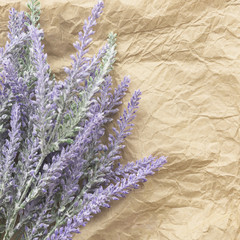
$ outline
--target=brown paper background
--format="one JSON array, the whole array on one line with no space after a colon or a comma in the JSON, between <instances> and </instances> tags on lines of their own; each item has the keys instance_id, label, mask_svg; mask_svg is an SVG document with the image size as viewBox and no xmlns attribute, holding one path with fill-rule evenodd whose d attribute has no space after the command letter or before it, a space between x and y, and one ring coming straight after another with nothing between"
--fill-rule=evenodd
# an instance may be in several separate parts
<instances>
[{"instance_id":1,"label":"brown paper background","mask_svg":"<svg viewBox=\"0 0 240 240\"><path fill-rule=\"evenodd\" d=\"M240 2L236 0L229 1L217 0L105 0L104 12L96 28L95 41L92 45L93 52L103 44L109 31L118 33L118 55L113 73L115 84L119 83L125 75L130 75L132 80L125 104L134 90L140 88L143 94L133 133L127 140L122 162L132 161L152 154L156 156L168 155L168 163L155 175L148 178L148 182L140 189L134 191L125 198L113 203L111 209L104 209L101 214L94 217L81 233L72 239L77 240L210 240L214 239L229 240L240 239L240 204L239 153L240 135L239 131L240 99ZM75 52L71 42L77 41L77 34L96 1L92 0L41 0L42 11L41 26L45 32L45 50L48 54L48 60L58 79L64 78L62 67L71 63L69 55ZM25 10L25 1L15 0L0 0L0 46L4 45L7 31L8 11L13 6L18 9Z\"/></svg>"}]
</instances>

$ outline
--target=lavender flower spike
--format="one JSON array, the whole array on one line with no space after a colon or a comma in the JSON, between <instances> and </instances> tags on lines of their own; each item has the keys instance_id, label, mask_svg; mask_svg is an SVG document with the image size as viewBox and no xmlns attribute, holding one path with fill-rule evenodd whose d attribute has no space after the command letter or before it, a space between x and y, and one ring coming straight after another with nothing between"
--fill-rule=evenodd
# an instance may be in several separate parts
<instances>
[{"instance_id":1,"label":"lavender flower spike","mask_svg":"<svg viewBox=\"0 0 240 240\"><path fill-rule=\"evenodd\" d=\"M12 204L14 203L17 185L16 182L16 178L13 177L16 170L15 165L15 159L17 155L19 149L21 138L20 108L16 102L13 106L11 114L11 121L10 123L11 129L9 132L9 140L7 139L5 144L2 149L1 164L3 167L0 173L0 182L1 186L0 191L0 205L4 210L5 208L6 216L7 217L11 216L12 209L11 208ZM6 226L11 223L9 218L7 218ZM10 232L13 229L9 229ZM8 234L8 232L5 233ZM11 209L9 210L6 209Z\"/></svg>"},{"instance_id":2,"label":"lavender flower spike","mask_svg":"<svg viewBox=\"0 0 240 240\"><path fill-rule=\"evenodd\" d=\"M21 129L20 117L21 119L20 109L17 103L16 102L13 106L11 113L11 123L10 121L11 130L9 130L9 139L7 139L5 145L3 146L2 153L1 165L3 166L1 170L0 171L1 186L0 191L0 200L4 194L5 199L11 199L11 197L7 195L9 194L9 190L8 189L12 187L14 188L17 186L14 184L14 180L12 177L12 173L13 175L15 168L14 170L15 165L14 161L18 152L19 146L20 146L21 136L21 132L20 127Z\"/></svg>"}]
</instances>

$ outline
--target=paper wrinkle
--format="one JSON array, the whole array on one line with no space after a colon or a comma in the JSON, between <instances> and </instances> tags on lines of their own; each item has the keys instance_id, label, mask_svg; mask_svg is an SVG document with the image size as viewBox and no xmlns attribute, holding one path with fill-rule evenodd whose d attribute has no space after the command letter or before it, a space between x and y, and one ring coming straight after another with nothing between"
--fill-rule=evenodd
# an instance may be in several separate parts
<instances>
[{"instance_id":1,"label":"paper wrinkle","mask_svg":"<svg viewBox=\"0 0 240 240\"><path fill-rule=\"evenodd\" d=\"M168 155L168 163L156 175L149 177L146 184L120 201L112 202L111 209L103 209L102 213L94 217L90 222L74 240L82 239L91 240L160 240L207 240L211 239L232 240L240 239L240 209L239 205L240 185L239 169L240 143L239 123L240 117L240 79L240 25L239 16L240 4L235 1L222 1L172 0L168 1L158 0L123 0L117 1L105 0L104 12L97 27L90 53L95 53L104 43L109 32L112 31L118 33L118 55L113 74L115 85L119 83L125 75L130 75L132 82L124 103L128 100L135 89L140 89L143 93L133 133L127 140L122 162L133 161L152 154L155 156ZM73 42L77 41L77 35L96 1L60 0L41 0L42 10L41 25L45 33L44 43L50 65L58 80L65 77L63 66L71 66L71 61L69 55L74 53ZM5 0L0 3L0 46L3 46L6 40L8 15L10 7L14 6L18 9L26 9L24 0Z\"/></svg>"}]
</instances>

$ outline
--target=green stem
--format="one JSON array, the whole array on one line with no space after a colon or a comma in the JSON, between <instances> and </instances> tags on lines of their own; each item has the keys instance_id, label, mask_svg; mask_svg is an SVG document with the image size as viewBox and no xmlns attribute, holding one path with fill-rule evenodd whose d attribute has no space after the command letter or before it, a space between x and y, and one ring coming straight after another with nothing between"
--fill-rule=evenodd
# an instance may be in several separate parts
<instances>
[{"instance_id":1,"label":"green stem","mask_svg":"<svg viewBox=\"0 0 240 240\"><path fill-rule=\"evenodd\" d=\"M50 137L48 143L46 144L50 144L52 140L55 135L56 132L58 128L58 126L61 120L63 113L65 109L65 103L63 103L63 106L59 113L57 117L56 123Z\"/></svg>"},{"instance_id":2,"label":"green stem","mask_svg":"<svg viewBox=\"0 0 240 240\"><path fill-rule=\"evenodd\" d=\"M13 235L14 235L16 231L14 227L16 223L17 218L17 214L14 213L14 215L7 224L3 240L10 240Z\"/></svg>"}]
</instances>

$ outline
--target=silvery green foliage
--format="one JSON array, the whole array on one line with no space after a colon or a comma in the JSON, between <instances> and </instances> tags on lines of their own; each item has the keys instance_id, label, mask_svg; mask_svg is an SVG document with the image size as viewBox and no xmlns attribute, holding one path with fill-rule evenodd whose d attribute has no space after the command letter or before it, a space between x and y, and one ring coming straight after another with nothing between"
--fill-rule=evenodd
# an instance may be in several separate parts
<instances>
[{"instance_id":1,"label":"silvery green foliage","mask_svg":"<svg viewBox=\"0 0 240 240\"><path fill-rule=\"evenodd\" d=\"M79 232L79 226L85 226L92 216L100 211L102 207L109 207L109 202L125 196L132 188L138 188L140 182L146 182L146 176L154 174L166 161L165 157L155 158L151 156L123 166L117 162L121 157L121 151L124 147L124 140L131 132L141 93L139 90L135 91L127 107L121 115L111 133L105 132L106 124L113 121L113 116L117 111L128 88L130 81L128 77L124 77L123 81L112 91L112 80L110 75L116 54L116 34L110 33L107 42L95 56L86 57L93 33L93 28L103 9L103 2L99 1L94 7L90 16L84 23L83 31L79 33L79 41L73 44L76 49L76 55L72 55L72 66L64 69L67 76L65 80L56 82L48 64L42 41L44 34L38 22L40 15L40 8L38 0L31 0L28 4L31 13L19 12L12 8L10 12L8 41L4 48L0 48L0 147L0 238L4 240L42 240L71 239L73 233Z\"/></svg>"}]
</instances>

